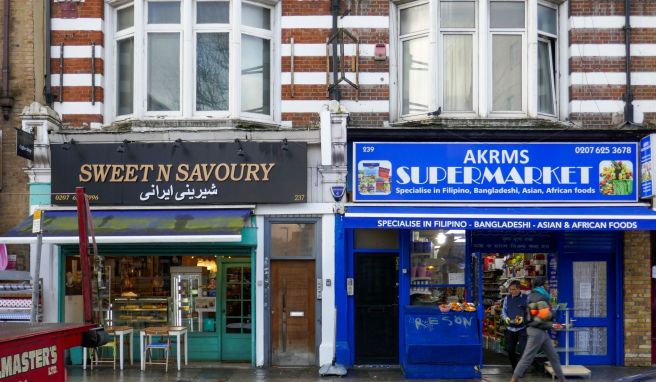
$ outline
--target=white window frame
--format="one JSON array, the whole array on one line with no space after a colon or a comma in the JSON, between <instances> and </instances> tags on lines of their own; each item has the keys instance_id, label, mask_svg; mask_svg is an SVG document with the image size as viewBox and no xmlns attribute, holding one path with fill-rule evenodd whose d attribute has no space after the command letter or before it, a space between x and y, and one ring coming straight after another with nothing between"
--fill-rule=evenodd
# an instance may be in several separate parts
<instances>
[{"instance_id":1,"label":"white window frame","mask_svg":"<svg viewBox=\"0 0 656 382\"><path fill-rule=\"evenodd\" d=\"M525 24L523 29L505 28L490 28L490 0L475 0L476 24L474 33L473 112L447 112L443 107L441 117L456 118L539 118L559 120L567 116L569 105L565 89L569 87L567 53L568 45L567 26L562 20L567 14L568 1L558 0L498 0L522 2L525 4ZM522 110L514 112L492 111L492 48L491 43L493 34L522 34ZM554 84L556 115L538 113L537 91L538 83L537 75L538 53L537 45L538 37L544 33L538 33L538 4L554 8L557 12L557 36L547 35L555 39L555 57L553 61L555 68ZM402 53L399 10L406 7L421 4L423 1L393 0L390 7L390 52L390 119L397 121L428 119L425 115L402 115ZM435 84L431 96L432 104L428 111L432 111L443 105L444 93L443 82L443 36L447 34L457 34L456 29L439 28L440 0L428 0L432 17L430 34L431 50L431 83ZM434 66L434 62L440 63L439 68Z\"/></svg>"},{"instance_id":2,"label":"white window frame","mask_svg":"<svg viewBox=\"0 0 656 382\"><path fill-rule=\"evenodd\" d=\"M136 23L135 10L133 7L133 26L120 31L118 31L118 17L112 17L112 18L109 24L112 25L112 31L115 31L114 37L111 46L114 52L116 52L113 68L113 78L117 79L114 83L117 85L107 89L110 90L105 94L109 94L115 102L108 103L113 107L112 115L116 116L117 120L129 119L133 116L136 108L135 102L136 98L135 96L136 86L135 74L137 70L136 66L133 67L133 89L132 112L127 114L119 114L118 106L119 107L117 100L119 96L118 77L119 66L118 63L118 43L123 40L131 38L133 39L133 58L137 55L136 44L135 29ZM131 3L114 8L112 15L116 15L118 11L135 6Z\"/></svg>"},{"instance_id":3,"label":"white window frame","mask_svg":"<svg viewBox=\"0 0 656 382\"><path fill-rule=\"evenodd\" d=\"M185 36L184 32L185 20L185 2L190 0L145 0L144 5L144 13L143 22L144 28L143 41L144 51L143 82L143 88L144 96L141 100L145 116L156 117L182 117L185 108L184 91L183 86L185 69L187 71L187 66L184 59L185 55ZM171 111L148 111L148 42L150 34L164 34L166 33L177 33L179 36L179 87L180 91L179 98L179 110ZM175 2L180 3L180 24L148 24L148 3L153 1L160 2ZM135 19L135 23L139 22ZM134 82L140 83L138 80Z\"/></svg>"},{"instance_id":4,"label":"white window frame","mask_svg":"<svg viewBox=\"0 0 656 382\"><path fill-rule=\"evenodd\" d=\"M269 94L269 114L250 113L241 111L241 91L237 102L239 105L237 111L246 118L253 120L257 120L265 122L273 120L274 110L274 94L275 74L274 69L274 35L273 31L274 27L274 9L268 5L251 1L242 1L242 3L246 3L269 10L270 24L270 29L268 30L247 26L242 24L241 15L239 21L240 31L238 36L241 46L241 38L243 34L263 39L269 40L270 81ZM241 90L241 50L239 51L239 64L236 68L238 73L236 81L239 83L239 87Z\"/></svg>"},{"instance_id":5,"label":"white window frame","mask_svg":"<svg viewBox=\"0 0 656 382\"><path fill-rule=\"evenodd\" d=\"M441 17L441 1L437 3L437 19L439 34L438 42L436 51L438 56L439 68L437 68L438 78L437 93L437 104L432 106L434 110L442 106L442 116L447 117L475 117L478 113L478 99L477 95L479 90L478 77L478 51L479 7L479 0L462 2L474 2L474 28L453 28L441 27L440 23ZM444 70L445 66L444 39L444 35L468 35L472 36L472 109L469 111L447 111L444 106L445 91Z\"/></svg>"},{"instance_id":6,"label":"white window frame","mask_svg":"<svg viewBox=\"0 0 656 382\"><path fill-rule=\"evenodd\" d=\"M556 120L560 114L560 87L558 79L560 72L559 62L560 62L559 36L538 30L537 41L548 42L549 48L550 61L553 65L552 86L552 94L554 102L554 114L543 113L539 111L538 106L536 106L536 111L540 117L543 117ZM557 33L560 32L560 17L558 5L543 1L538 1L538 6L544 6L553 9L556 13L556 29ZM539 64L539 59L536 58L536 71ZM539 85L536 85L536 102L537 100L537 94ZM555 52L555 58L553 55Z\"/></svg>"},{"instance_id":7,"label":"white window frame","mask_svg":"<svg viewBox=\"0 0 656 382\"><path fill-rule=\"evenodd\" d=\"M191 108L193 116L217 118L229 118L231 114L230 112L233 94L233 84L230 79L235 75L231 72L235 69L232 64L234 52L234 44L231 43L233 34L232 32L233 2L225 0L229 5L229 19L227 24L211 23L197 24L197 7L193 5L193 11L192 22L193 26L192 47L193 45L192 54L194 61L197 56L197 37L199 33L228 33L229 54L228 87L228 110L201 111L197 110L197 63L193 65L193 85ZM217 1L215 0L197 0L193 3L208 1Z\"/></svg>"},{"instance_id":8,"label":"white window frame","mask_svg":"<svg viewBox=\"0 0 656 382\"><path fill-rule=\"evenodd\" d=\"M105 96L104 108L107 122L135 119L188 119L198 117L223 119L236 118L258 122L274 123L281 120L279 88L281 79L279 71L281 64L280 55L280 25L281 9L280 0L224 0L230 3L230 24L196 24L195 13L195 2L208 0L179 0L181 4L181 13L180 24L147 24L147 0L105 0L106 23L105 38L105 62L113 67L106 69L104 79ZM206 32L222 32L226 30L229 34L230 59L229 78L229 111L196 111L196 34ZM167 32L180 33L180 111L147 111L147 41L149 33L164 33ZM270 40L270 114L241 113L241 33ZM116 82L118 75L117 39L126 38L127 31L116 32L116 10L134 5L134 25L131 32L134 39L134 69L133 114L118 115L117 86ZM270 10L270 30L266 31L241 25L241 5L244 1ZM177 1L175 0L153 0L157 1Z\"/></svg>"},{"instance_id":9,"label":"white window frame","mask_svg":"<svg viewBox=\"0 0 656 382\"><path fill-rule=\"evenodd\" d=\"M434 38L433 26L435 21L432 17L429 21L429 29L410 33L400 36L400 15L402 10L423 5L428 5L429 9L432 9L430 1L422 0L405 3L398 7L395 13L398 21L397 54L396 59L398 64L397 77L398 88L397 107L401 119L408 120L415 120L425 118L426 114L430 112L435 103L434 100L434 92L429 92L429 101L428 108L425 112L406 114L402 114L403 106L403 97L402 93L403 85L403 42L421 38L428 38L429 46L430 47ZM428 64L429 70L429 77L431 80L431 84L434 84L435 73L434 66L435 59L433 54L429 54L429 60Z\"/></svg>"},{"instance_id":10,"label":"white window frame","mask_svg":"<svg viewBox=\"0 0 656 382\"><path fill-rule=\"evenodd\" d=\"M529 21L529 5L527 0L491 0L490 3L495 2L515 2L524 4L524 28L492 28L491 23L491 11L487 13L489 29L487 41L488 45L488 95L488 114L492 117L499 117L503 118L508 117L527 116L528 85L527 68L529 65L527 51L527 33ZM521 54L522 62L521 74L522 76L522 85L521 110L517 111L493 111L493 92L494 88L493 79L493 49L492 40L495 35L516 35L521 36L522 42L522 50ZM489 9L491 10L491 3Z\"/></svg>"}]
</instances>

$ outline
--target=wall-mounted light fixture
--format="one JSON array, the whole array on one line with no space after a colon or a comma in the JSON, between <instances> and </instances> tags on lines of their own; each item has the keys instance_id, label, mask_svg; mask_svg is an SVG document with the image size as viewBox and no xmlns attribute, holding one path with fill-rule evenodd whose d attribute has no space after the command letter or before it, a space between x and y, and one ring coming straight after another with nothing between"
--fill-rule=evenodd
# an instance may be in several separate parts
<instances>
[{"instance_id":1,"label":"wall-mounted light fixture","mask_svg":"<svg viewBox=\"0 0 656 382\"><path fill-rule=\"evenodd\" d=\"M119 145L116 150L117 153L124 153L127 146L131 141L124 139Z\"/></svg>"},{"instance_id":2,"label":"wall-mounted light fixture","mask_svg":"<svg viewBox=\"0 0 656 382\"><path fill-rule=\"evenodd\" d=\"M179 148L181 147L181 143L184 141L180 138L178 138L174 141L173 146L174 149Z\"/></svg>"},{"instance_id":3,"label":"wall-mounted light fixture","mask_svg":"<svg viewBox=\"0 0 656 382\"><path fill-rule=\"evenodd\" d=\"M64 143L62 146L62 150L67 151L71 148L71 146L75 144L77 142L73 139L68 140L70 141Z\"/></svg>"},{"instance_id":4,"label":"wall-mounted light fixture","mask_svg":"<svg viewBox=\"0 0 656 382\"><path fill-rule=\"evenodd\" d=\"M284 138L282 141L282 145L281 149L284 151L289 151L289 147L287 138Z\"/></svg>"},{"instance_id":5,"label":"wall-mounted light fixture","mask_svg":"<svg viewBox=\"0 0 656 382\"><path fill-rule=\"evenodd\" d=\"M235 143L237 143L238 147L236 154L241 157L245 156L245 152L242 145L241 141L239 139L235 139Z\"/></svg>"}]
</instances>

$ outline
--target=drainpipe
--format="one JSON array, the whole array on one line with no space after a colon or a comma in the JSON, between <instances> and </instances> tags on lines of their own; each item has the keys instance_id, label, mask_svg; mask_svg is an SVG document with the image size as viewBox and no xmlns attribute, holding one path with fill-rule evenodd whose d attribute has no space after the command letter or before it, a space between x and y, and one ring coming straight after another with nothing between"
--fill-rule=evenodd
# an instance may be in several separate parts
<instances>
[{"instance_id":1,"label":"drainpipe","mask_svg":"<svg viewBox=\"0 0 656 382\"><path fill-rule=\"evenodd\" d=\"M45 10L44 14L45 20L45 37L44 41L45 49L45 84L44 93L45 101L47 105L52 107L53 101L53 96L51 86L51 17L51 7L50 0L45 0Z\"/></svg>"},{"instance_id":2,"label":"drainpipe","mask_svg":"<svg viewBox=\"0 0 656 382\"><path fill-rule=\"evenodd\" d=\"M12 97L9 96L9 25L9 0L3 0L3 21L2 19L3 28L2 57L3 55L2 70L2 95L0 98L0 107L2 110L4 120L9 120L9 114L13 106L14 101Z\"/></svg>"},{"instance_id":3,"label":"drainpipe","mask_svg":"<svg viewBox=\"0 0 656 382\"><path fill-rule=\"evenodd\" d=\"M333 83L334 87L330 95L331 100L340 100L340 92L337 84L339 80L338 76L339 60L338 51L339 43L338 39L334 39L333 42L332 56L333 72ZM334 37L338 30L338 21L340 4L340 0L331 0L332 26L332 34Z\"/></svg>"},{"instance_id":4,"label":"drainpipe","mask_svg":"<svg viewBox=\"0 0 656 382\"><path fill-rule=\"evenodd\" d=\"M631 5L631 0L625 0L625 24L624 28L625 34L625 62L626 84L626 88L624 100L625 101L624 116L624 125L629 125L633 124L634 118L634 112L632 103L634 98L631 85L631 27L630 23Z\"/></svg>"}]
</instances>

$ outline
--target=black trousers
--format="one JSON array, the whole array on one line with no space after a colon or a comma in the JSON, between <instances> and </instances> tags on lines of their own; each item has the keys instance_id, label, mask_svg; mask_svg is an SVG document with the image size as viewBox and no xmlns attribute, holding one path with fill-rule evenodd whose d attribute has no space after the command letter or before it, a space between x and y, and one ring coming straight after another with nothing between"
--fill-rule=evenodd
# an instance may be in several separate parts
<instances>
[{"instance_id":1,"label":"black trousers","mask_svg":"<svg viewBox=\"0 0 656 382\"><path fill-rule=\"evenodd\" d=\"M521 357L522 353L526 347L527 339L526 329L522 329L522 330L515 332L508 330L505 331L505 349L508 354L513 371L514 371ZM519 349L517 348L519 344Z\"/></svg>"}]
</instances>

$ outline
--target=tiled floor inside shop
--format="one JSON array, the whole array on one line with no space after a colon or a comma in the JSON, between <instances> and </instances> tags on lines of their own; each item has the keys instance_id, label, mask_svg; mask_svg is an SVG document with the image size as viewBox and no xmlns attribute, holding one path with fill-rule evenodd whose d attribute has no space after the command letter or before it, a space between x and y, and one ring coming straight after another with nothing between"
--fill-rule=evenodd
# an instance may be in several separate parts
<instances>
[{"instance_id":1,"label":"tiled floor inside shop","mask_svg":"<svg viewBox=\"0 0 656 382\"><path fill-rule=\"evenodd\" d=\"M145 372L141 372L137 367L131 367L121 371L104 366L85 371L78 367L68 367L68 382L137 382L146 381L169 382L243 382L272 381L280 382L305 381L405 381L399 368L384 368L380 369L364 368L349 369L348 375L342 378L319 377L317 368L280 368L256 369L241 365L210 365L202 364L191 364L180 371L171 370L165 372L163 366L149 367ZM619 378L648 372L654 369L644 368L614 367L589 367L592 371L592 381L599 382L614 382ZM488 382L508 382L511 376L509 367L485 367L481 381ZM538 373L533 373L523 378L523 382L551 381L551 377ZM574 378L567 381L584 380Z\"/></svg>"}]
</instances>

